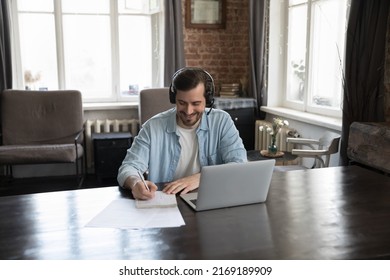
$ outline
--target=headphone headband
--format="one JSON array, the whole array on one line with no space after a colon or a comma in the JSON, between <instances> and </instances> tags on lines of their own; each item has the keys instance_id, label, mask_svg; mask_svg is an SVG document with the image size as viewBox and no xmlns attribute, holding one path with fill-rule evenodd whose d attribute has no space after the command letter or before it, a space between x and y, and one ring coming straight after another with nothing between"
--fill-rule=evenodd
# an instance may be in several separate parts
<instances>
[{"instance_id":1,"label":"headphone headband","mask_svg":"<svg viewBox=\"0 0 390 280\"><path fill-rule=\"evenodd\" d=\"M205 94L204 94L206 101L206 106L208 107L212 107L214 102L215 87L213 78L212 77L208 72L200 68L194 67L184 67L175 72L172 78L172 80L171 84L169 88L169 94L170 102L173 104L177 103L176 102L176 98L177 90L174 85L176 78L181 74L186 71L200 72L205 75L206 78L204 82L205 90Z\"/></svg>"}]
</instances>

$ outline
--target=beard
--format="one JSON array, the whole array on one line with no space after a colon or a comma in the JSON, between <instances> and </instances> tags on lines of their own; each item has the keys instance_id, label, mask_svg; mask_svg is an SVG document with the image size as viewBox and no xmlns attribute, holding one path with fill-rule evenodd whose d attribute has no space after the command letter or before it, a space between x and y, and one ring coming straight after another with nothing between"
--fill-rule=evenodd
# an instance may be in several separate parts
<instances>
[{"instance_id":1,"label":"beard","mask_svg":"<svg viewBox=\"0 0 390 280\"><path fill-rule=\"evenodd\" d=\"M180 120L180 124L181 124L186 128L191 128L195 126L198 123L202 116L202 112L195 112L191 114L186 114L185 112L181 111L177 113Z\"/></svg>"}]
</instances>

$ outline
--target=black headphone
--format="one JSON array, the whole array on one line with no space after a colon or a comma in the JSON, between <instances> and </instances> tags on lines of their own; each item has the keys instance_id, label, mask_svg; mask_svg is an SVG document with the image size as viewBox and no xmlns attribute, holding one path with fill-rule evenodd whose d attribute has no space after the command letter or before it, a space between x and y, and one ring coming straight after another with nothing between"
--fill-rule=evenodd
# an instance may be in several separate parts
<instances>
[{"instance_id":1,"label":"black headphone","mask_svg":"<svg viewBox=\"0 0 390 280\"><path fill-rule=\"evenodd\" d=\"M176 102L176 95L177 91L174 85L175 81L175 80L179 75L185 71L192 71L196 72L197 71L201 72L205 75L206 79L205 84L205 91L206 107L213 107L214 101L215 87L213 79L211 75L206 71L200 68L192 67L184 67L175 72L172 78L172 80L171 84L169 88L169 95L170 103L175 104Z\"/></svg>"}]
</instances>

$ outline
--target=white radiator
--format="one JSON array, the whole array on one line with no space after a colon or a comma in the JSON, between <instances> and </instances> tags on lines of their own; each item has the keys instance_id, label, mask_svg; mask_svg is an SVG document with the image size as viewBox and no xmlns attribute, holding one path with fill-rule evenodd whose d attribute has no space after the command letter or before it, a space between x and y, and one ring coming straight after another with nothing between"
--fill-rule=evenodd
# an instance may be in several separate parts
<instances>
[{"instance_id":1,"label":"white radiator","mask_svg":"<svg viewBox=\"0 0 390 280\"><path fill-rule=\"evenodd\" d=\"M99 133L122 132L130 132L134 138L138 133L139 127L139 123L138 119L112 120L106 119L104 120L87 120L85 123L85 134L87 162L87 170L92 167L93 157L93 152L92 133Z\"/></svg>"},{"instance_id":2,"label":"white radiator","mask_svg":"<svg viewBox=\"0 0 390 280\"><path fill-rule=\"evenodd\" d=\"M271 144L271 136L267 133L265 128L263 131L260 131L259 127L264 125L273 126L270 122L262 120L257 120L255 124L255 150L267 150L269 145ZM286 141L287 137L297 137L298 135L295 130L288 127L282 127L276 138L276 146L277 144L279 150L284 151L291 151L293 147L293 145L289 143L288 145Z\"/></svg>"}]
</instances>

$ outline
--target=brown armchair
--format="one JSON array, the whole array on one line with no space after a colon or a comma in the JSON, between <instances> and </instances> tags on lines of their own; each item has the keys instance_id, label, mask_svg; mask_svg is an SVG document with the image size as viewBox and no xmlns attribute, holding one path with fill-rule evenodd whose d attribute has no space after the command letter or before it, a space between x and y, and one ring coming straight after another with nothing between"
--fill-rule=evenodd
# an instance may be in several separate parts
<instances>
[{"instance_id":1,"label":"brown armchair","mask_svg":"<svg viewBox=\"0 0 390 280\"><path fill-rule=\"evenodd\" d=\"M12 166L22 164L65 163L74 163L75 165L77 180L80 187L84 177L84 165L83 158L84 154L83 139L83 113L81 92L74 90L40 91L10 90L5 90L0 94L1 110L2 138L2 144L0 147L0 165L6 166L6 173L12 177Z\"/></svg>"}]
</instances>

